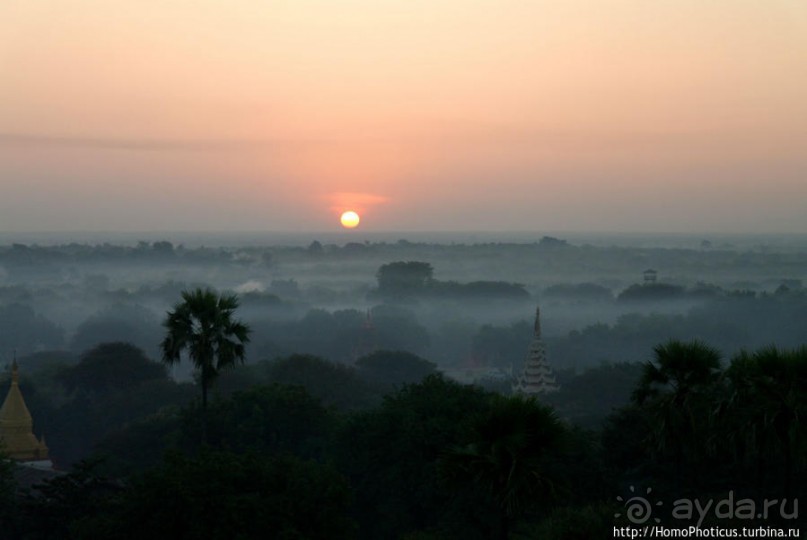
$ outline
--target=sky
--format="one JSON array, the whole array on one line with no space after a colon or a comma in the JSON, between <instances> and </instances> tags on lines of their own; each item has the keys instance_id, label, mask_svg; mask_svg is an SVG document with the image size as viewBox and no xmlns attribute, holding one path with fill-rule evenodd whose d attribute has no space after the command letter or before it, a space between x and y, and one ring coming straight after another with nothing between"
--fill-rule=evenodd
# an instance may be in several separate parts
<instances>
[{"instance_id":1,"label":"sky","mask_svg":"<svg viewBox=\"0 0 807 540\"><path fill-rule=\"evenodd\" d=\"M522 231L807 233L807 3L800 0L174 0L3 0L0 4L0 231L338 231L341 211L356 210L363 218L357 231Z\"/></svg>"}]
</instances>

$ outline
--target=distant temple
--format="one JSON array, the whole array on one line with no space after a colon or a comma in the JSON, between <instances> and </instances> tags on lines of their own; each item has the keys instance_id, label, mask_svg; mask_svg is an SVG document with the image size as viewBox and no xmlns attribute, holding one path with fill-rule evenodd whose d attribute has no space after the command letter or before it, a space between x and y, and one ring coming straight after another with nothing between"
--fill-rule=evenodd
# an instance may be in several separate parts
<instances>
[{"instance_id":1,"label":"distant temple","mask_svg":"<svg viewBox=\"0 0 807 540\"><path fill-rule=\"evenodd\" d=\"M33 422L32 417L26 405L19 387L19 376L16 358L12 364L11 385L0 410L0 454L19 462L35 462L44 466L51 463L48 459L48 448L45 443L44 436L39 441L32 432Z\"/></svg>"},{"instance_id":2,"label":"distant temple","mask_svg":"<svg viewBox=\"0 0 807 540\"><path fill-rule=\"evenodd\" d=\"M529 347L522 374L518 378L513 386L513 392L531 395L550 393L560 390L547 357L546 348L541 338L540 315L540 308L536 308L536 314L533 339Z\"/></svg>"}]
</instances>

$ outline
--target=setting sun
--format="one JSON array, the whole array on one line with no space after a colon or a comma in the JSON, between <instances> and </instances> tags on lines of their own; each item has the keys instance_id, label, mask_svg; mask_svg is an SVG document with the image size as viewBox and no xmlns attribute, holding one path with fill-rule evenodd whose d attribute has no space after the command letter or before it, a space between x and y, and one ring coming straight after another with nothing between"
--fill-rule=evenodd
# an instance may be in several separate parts
<instances>
[{"instance_id":1,"label":"setting sun","mask_svg":"<svg viewBox=\"0 0 807 540\"><path fill-rule=\"evenodd\" d=\"M343 227L351 229L357 227L360 222L360 217L356 212L352 211L345 211L341 216L340 220Z\"/></svg>"}]
</instances>

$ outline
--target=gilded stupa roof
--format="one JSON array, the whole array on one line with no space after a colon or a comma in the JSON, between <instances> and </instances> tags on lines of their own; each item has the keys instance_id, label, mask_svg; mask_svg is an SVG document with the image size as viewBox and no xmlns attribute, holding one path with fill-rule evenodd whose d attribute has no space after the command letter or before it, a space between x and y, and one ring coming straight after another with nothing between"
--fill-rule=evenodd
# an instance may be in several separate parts
<instances>
[{"instance_id":1,"label":"gilded stupa roof","mask_svg":"<svg viewBox=\"0 0 807 540\"><path fill-rule=\"evenodd\" d=\"M32 417L26 405L19 387L19 380L18 367L15 359L12 365L11 385L0 410L0 447L10 458L25 461L35 461L47 458L48 450L43 440L37 440L32 431L33 423Z\"/></svg>"},{"instance_id":2,"label":"gilded stupa roof","mask_svg":"<svg viewBox=\"0 0 807 540\"><path fill-rule=\"evenodd\" d=\"M32 426L32 417L26 405L19 387L19 377L16 359L12 365L12 381L7 395L0 410L0 425L11 427L15 427Z\"/></svg>"}]
</instances>

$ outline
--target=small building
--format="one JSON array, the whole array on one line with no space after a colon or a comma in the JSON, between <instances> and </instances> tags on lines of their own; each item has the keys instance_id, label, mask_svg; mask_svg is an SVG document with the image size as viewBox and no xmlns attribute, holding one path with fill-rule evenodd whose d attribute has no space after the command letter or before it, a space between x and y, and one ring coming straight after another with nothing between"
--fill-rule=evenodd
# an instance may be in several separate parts
<instances>
[{"instance_id":1,"label":"small building","mask_svg":"<svg viewBox=\"0 0 807 540\"><path fill-rule=\"evenodd\" d=\"M520 393L530 395L536 395L550 393L560 389L556 381L547 355L546 348L541 338L540 308L536 308L536 313L533 338L529 347L522 374L517 379L512 389L514 393Z\"/></svg>"},{"instance_id":2,"label":"small building","mask_svg":"<svg viewBox=\"0 0 807 540\"><path fill-rule=\"evenodd\" d=\"M52 468L52 464L48 458L48 448L45 443L44 436L38 440L33 433L33 419L26 405L19 387L19 379L18 366L15 358L12 365L11 385L0 410L0 450L7 457L18 462L24 462L42 468Z\"/></svg>"}]
</instances>

